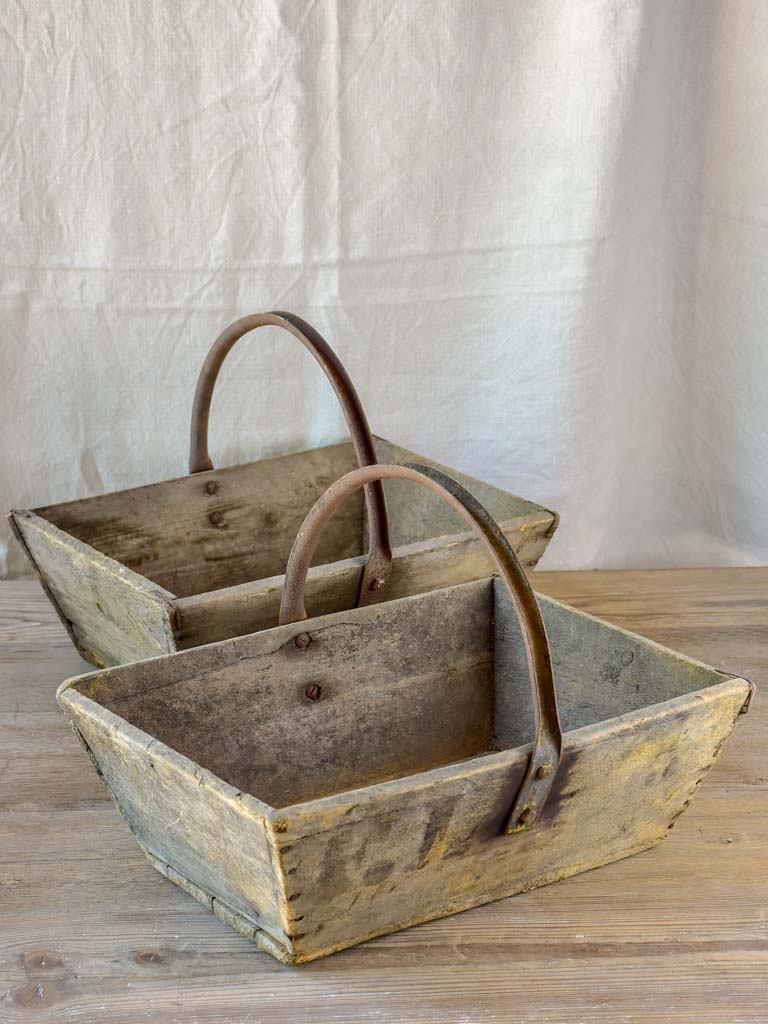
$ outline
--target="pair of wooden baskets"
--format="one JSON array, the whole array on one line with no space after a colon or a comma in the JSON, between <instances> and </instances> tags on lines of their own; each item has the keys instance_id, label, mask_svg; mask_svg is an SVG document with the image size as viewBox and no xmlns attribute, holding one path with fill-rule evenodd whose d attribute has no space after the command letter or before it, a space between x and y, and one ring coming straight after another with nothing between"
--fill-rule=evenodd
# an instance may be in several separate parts
<instances>
[{"instance_id":1,"label":"pair of wooden baskets","mask_svg":"<svg viewBox=\"0 0 768 1024\"><path fill-rule=\"evenodd\" d=\"M239 320L219 337L203 367L194 402L190 477L11 516L15 530L80 652L96 665L119 665L65 681L57 695L90 757L153 866L266 952L287 963L302 963L387 932L539 886L648 848L660 841L689 802L752 696L750 685L547 598L534 596L520 563L533 568L558 522L555 513L430 463L395 465L418 457L371 434L356 392L334 352L311 327L290 313L269 313ZM206 442L210 399L221 362L241 335L264 324L282 326L310 350L328 375L344 409L353 442L219 471L212 470ZM391 547L387 508L397 533Z\"/></svg>"}]
</instances>

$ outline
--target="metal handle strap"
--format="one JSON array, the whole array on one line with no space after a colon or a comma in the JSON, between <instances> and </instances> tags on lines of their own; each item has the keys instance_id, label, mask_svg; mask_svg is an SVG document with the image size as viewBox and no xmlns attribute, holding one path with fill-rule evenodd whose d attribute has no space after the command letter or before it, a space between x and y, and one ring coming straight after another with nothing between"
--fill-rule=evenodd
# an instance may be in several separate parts
<instances>
[{"instance_id":1,"label":"metal handle strap","mask_svg":"<svg viewBox=\"0 0 768 1024\"><path fill-rule=\"evenodd\" d=\"M361 468L348 473L332 484L311 509L299 530L287 564L280 614L280 624L299 622L307 618L304 600L306 579L313 553L323 528L332 514L350 495L375 480L402 478L421 484L440 495L472 526L484 542L510 594L521 629L527 659L535 719L535 735L529 764L513 804L506 828L507 833L529 829L538 820L553 783L562 755L562 737L548 642L539 606L525 574L507 539L485 508L464 488L450 477L430 467L410 463L406 466L382 465Z\"/></svg>"},{"instance_id":2,"label":"metal handle strap","mask_svg":"<svg viewBox=\"0 0 768 1024\"><path fill-rule=\"evenodd\" d=\"M275 326L283 328L296 338L310 352L326 374L341 405L351 436L358 463L361 467L376 465L377 457L369 425L358 395L341 361L327 342L311 325L292 313L275 311L245 317L234 322L221 333L212 346L201 369L195 390L191 424L189 470L193 474L213 469L208 448L208 434L210 407L217 378L225 358L237 341L247 333L260 327ZM392 555L384 490L380 479L375 479L364 487L370 538L370 552L361 582L358 603L365 604L387 579L391 568Z\"/></svg>"}]
</instances>

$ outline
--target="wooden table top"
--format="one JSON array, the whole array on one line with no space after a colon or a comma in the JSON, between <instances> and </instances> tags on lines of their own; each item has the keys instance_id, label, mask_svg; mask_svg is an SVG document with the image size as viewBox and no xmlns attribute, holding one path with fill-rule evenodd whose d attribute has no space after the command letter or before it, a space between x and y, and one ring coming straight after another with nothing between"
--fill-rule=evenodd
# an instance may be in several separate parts
<instances>
[{"instance_id":1,"label":"wooden table top","mask_svg":"<svg viewBox=\"0 0 768 1024\"><path fill-rule=\"evenodd\" d=\"M650 1022L768 1022L768 701L760 690L768 675L768 568L715 570L536 573L537 589L758 684L758 695L690 809L660 847L569 880L370 942L300 968L284 967L254 948L149 867L55 704L57 683L88 668L76 654L36 582L0 582L0 1024L7 1021L180 1024L293 1024L386 1022L474 1024L489 1022Z\"/></svg>"}]
</instances>

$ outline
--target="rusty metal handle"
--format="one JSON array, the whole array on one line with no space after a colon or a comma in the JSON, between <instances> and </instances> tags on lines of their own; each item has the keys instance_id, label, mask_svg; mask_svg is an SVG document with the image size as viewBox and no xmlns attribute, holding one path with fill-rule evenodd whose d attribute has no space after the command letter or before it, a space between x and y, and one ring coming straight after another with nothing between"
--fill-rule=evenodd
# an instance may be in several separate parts
<instances>
[{"instance_id":1,"label":"rusty metal handle","mask_svg":"<svg viewBox=\"0 0 768 1024\"><path fill-rule=\"evenodd\" d=\"M485 543L510 594L521 629L528 665L535 719L535 734L530 761L515 799L506 827L506 832L518 832L532 827L539 818L552 786L562 755L562 737L548 642L539 606L526 576L507 539L485 508L455 480L434 468L416 464L403 465L377 465L351 471L331 485L311 509L299 530L287 564L280 614L280 624L299 622L307 618L304 600L306 578L313 554L323 528L337 507L356 491L376 480L400 478L419 483L440 495L471 525Z\"/></svg>"},{"instance_id":2,"label":"rusty metal handle","mask_svg":"<svg viewBox=\"0 0 768 1024\"><path fill-rule=\"evenodd\" d=\"M237 341L247 333L260 327L275 326L283 328L296 338L310 352L326 374L341 405L351 436L358 463L362 467L376 465L377 457L369 425L359 397L341 361L327 342L311 325L292 313L280 311L245 316L229 325L218 337L209 351L198 378L194 398L191 424L189 470L193 474L213 469L208 448L208 432L210 408L217 377L225 358ZM358 597L358 604L365 604L385 582L391 569L392 555L384 490L380 479L374 479L365 489L370 539L370 550Z\"/></svg>"}]
</instances>

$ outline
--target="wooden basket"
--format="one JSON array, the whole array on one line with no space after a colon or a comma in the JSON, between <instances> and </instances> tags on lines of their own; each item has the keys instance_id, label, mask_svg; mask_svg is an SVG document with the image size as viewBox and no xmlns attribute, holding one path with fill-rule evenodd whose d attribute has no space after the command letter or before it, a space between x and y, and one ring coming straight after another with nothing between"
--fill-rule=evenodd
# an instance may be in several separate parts
<instances>
[{"instance_id":1,"label":"wooden basket","mask_svg":"<svg viewBox=\"0 0 768 1024\"><path fill-rule=\"evenodd\" d=\"M288 312L253 315L234 323L216 340L200 374L193 410L189 477L10 515L12 526L81 655L96 665L120 664L271 627L277 623L284 568L295 533L308 509L327 486L352 468L378 462L400 462L422 457L379 438L373 438L358 396L341 363L321 336L308 324ZM367 489L368 519L361 494L356 495L323 538L308 586L314 610L324 613L424 591L479 577L485 570L477 540L458 517L430 494L416 495L399 480L387 483L387 499L397 525L393 563L382 483L377 481ZM302 343L322 366L340 399L353 442L213 471L207 444L209 408L218 371L229 350L246 332L265 325L281 326ZM456 474L478 494L496 518L526 567L535 567L559 521L554 513L496 488Z\"/></svg>"},{"instance_id":2,"label":"wooden basket","mask_svg":"<svg viewBox=\"0 0 768 1024\"><path fill-rule=\"evenodd\" d=\"M547 598L535 598L504 534L471 496L452 480L427 467L377 466L355 470L334 484L308 515L289 559L279 627L176 655L81 676L62 685L57 696L152 865L260 948L289 964L311 960L375 936L529 889L635 853L659 842L691 799L749 701L751 685ZM444 498L477 530L502 574L416 596L303 621L304 577L322 525L343 499L376 479L416 480Z\"/></svg>"}]
</instances>

